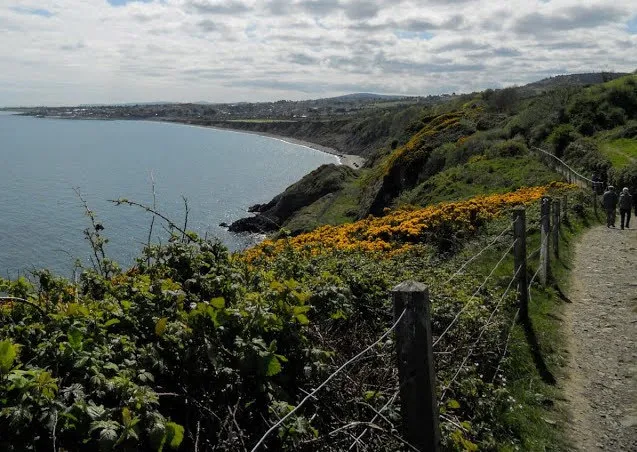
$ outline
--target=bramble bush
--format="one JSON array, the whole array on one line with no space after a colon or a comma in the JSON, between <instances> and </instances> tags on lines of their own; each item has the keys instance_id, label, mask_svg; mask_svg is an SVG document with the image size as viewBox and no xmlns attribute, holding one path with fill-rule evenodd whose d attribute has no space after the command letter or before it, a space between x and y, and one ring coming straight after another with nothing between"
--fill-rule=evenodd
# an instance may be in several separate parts
<instances>
[{"instance_id":1,"label":"bramble bush","mask_svg":"<svg viewBox=\"0 0 637 452\"><path fill-rule=\"evenodd\" d=\"M275 253L250 258L228 252L221 244L188 234L174 234L168 243L147 245L134 266L124 272L114 265L83 270L77 283L40 270L33 281L0 279L0 358L0 449L11 451L39 450L53 447L58 450L249 450L270 426L287 413L343 363L377 338L392 322L390 288L407 278L425 282L431 289L434 336L438 337L461 309L466 307L453 329L438 343L436 358L439 391L449 385L469 347L473 347L471 364L463 367L441 402L443 442L448 450L473 450L511 443L511 433L496 421L502 412L512 409L506 387L496 374L515 300L511 292L499 309L495 309L510 278L496 279L476 292L482 281L468 274L457 277L453 284L443 283L458 266L452 257L439 255L424 230L411 220L411 212L399 212L388 222L400 253L387 254L376 249L327 247L311 254L293 244L295 239L282 240ZM394 397L397 386L393 340L388 338L362 359L351 365L265 441L270 450L345 450L362 433L359 446L375 450L396 450L402 446L396 429L400 422L399 401L389 405L382 418L369 425L378 410ZM487 210L481 223L467 223L474 241L492 240L479 234L496 215ZM499 203L501 212L527 195L516 194ZM383 236L382 225L370 221L368 234ZM472 345L482 331L481 342ZM510 243L503 237L503 250Z\"/></svg>"}]
</instances>

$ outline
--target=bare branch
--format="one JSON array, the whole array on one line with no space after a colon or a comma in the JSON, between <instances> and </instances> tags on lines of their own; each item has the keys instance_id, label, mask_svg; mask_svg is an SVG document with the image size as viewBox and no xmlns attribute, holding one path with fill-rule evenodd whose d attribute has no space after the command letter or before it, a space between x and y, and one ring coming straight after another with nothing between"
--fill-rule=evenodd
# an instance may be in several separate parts
<instances>
[{"instance_id":1,"label":"bare branch","mask_svg":"<svg viewBox=\"0 0 637 452\"><path fill-rule=\"evenodd\" d=\"M107 200L116 205L122 205L122 204L141 208L150 213L160 218L166 222L170 227L176 230L182 234L187 239L192 242L198 242L188 235L185 230L176 225L173 221L157 210L153 208L137 202L128 200L128 199L121 198L116 200Z\"/></svg>"},{"instance_id":2,"label":"bare branch","mask_svg":"<svg viewBox=\"0 0 637 452\"><path fill-rule=\"evenodd\" d=\"M150 175L152 192L153 200L152 208L156 211L156 195L154 175L151 170ZM150 225L147 243L147 248L150 249L153 230L154 223L155 219L155 215L153 215L151 219L151 223ZM150 264L150 254L148 257L147 263Z\"/></svg>"},{"instance_id":3,"label":"bare branch","mask_svg":"<svg viewBox=\"0 0 637 452\"><path fill-rule=\"evenodd\" d=\"M184 203L185 209L185 217L184 222L183 231L188 231L187 230L188 219L189 213L189 208L188 201L186 197L182 195L183 196L181 196ZM185 232L184 233L184 239L185 237Z\"/></svg>"}]
</instances>

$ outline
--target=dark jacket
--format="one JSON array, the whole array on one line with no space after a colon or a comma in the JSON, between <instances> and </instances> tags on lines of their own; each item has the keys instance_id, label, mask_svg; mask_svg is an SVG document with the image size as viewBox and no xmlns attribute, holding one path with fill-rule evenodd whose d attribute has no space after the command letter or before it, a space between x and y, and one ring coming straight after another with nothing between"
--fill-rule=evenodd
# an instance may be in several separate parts
<instances>
[{"instance_id":1,"label":"dark jacket","mask_svg":"<svg viewBox=\"0 0 637 452\"><path fill-rule=\"evenodd\" d=\"M618 195L614 191L608 190L604 192L602 200L602 204L605 209L614 209L617 207L618 199Z\"/></svg>"},{"instance_id":2,"label":"dark jacket","mask_svg":"<svg viewBox=\"0 0 637 452\"><path fill-rule=\"evenodd\" d=\"M632 206L632 196L628 193L624 193L622 192L619 197L619 208L621 209L630 210Z\"/></svg>"}]
</instances>

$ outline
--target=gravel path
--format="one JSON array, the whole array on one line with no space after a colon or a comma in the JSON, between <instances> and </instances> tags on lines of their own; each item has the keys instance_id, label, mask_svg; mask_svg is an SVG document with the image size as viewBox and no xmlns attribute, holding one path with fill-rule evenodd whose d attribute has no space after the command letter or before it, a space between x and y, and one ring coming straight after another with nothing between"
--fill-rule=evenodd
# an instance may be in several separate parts
<instances>
[{"instance_id":1,"label":"gravel path","mask_svg":"<svg viewBox=\"0 0 637 452\"><path fill-rule=\"evenodd\" d=\"M564 389L569 409L570 421L567 427L568 438L573 450L586 451L637 451L637 229L623 230L611 229L601 226L588 230L576 246L576 253L569 296L572 303L567 305L565 315L565 334L570 355ZM637 220L633 217L633 228L637 227Z\"/></svg>"}]
</instances>

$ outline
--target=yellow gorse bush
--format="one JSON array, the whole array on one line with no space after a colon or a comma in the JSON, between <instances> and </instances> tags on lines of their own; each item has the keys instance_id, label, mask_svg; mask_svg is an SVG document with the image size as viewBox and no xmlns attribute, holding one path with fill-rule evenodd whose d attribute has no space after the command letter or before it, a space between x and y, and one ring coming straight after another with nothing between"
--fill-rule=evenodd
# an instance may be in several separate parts
<instances>
[{"instance_id":1,"label":"yellow gorse bush","mask_svg":"<svg viewBox=\"0 0 637 452\"><path fill-rule=\"evenodd\" d=\"M573 185L559 182L554 182L548 185L521 189L509 193L478 196L465 201L447 202L421 208L409 208L391 211L382 217L369 217L352 223L336 226L327 225L289 239L267 240L245 252L243 257L250 263L258 257L279 254L286 246L315 255L332 249L376 252L381 251L394 253L406 250L413 244L426 241L428 237L444 233L463 232L472 232L481 224L494 218L510 208L519 205L527 205L556 190L567 190L577 188Z\"/></svg>"}]
</instances>

